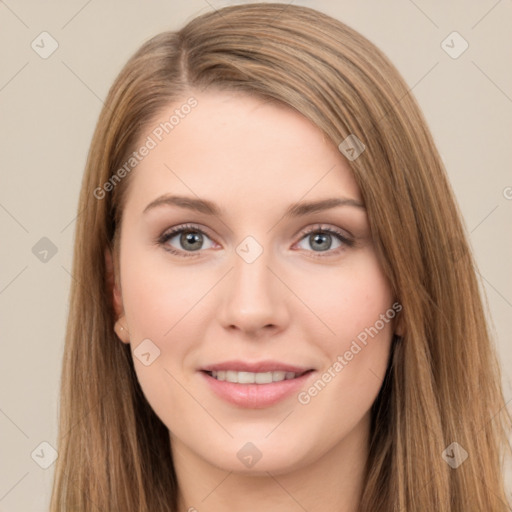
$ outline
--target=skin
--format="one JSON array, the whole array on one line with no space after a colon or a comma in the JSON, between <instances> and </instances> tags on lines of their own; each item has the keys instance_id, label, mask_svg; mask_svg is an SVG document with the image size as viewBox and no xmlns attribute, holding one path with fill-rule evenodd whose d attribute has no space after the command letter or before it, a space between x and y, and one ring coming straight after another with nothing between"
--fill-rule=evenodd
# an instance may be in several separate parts
<instances>
[{"instance_id":1,"label":"skin","mask_svg":"<svg viewBox=\"0 0 512 512\"><path fill-rule=\"evenodd\" d=\"M344 205L296 218L282 217L287 207L298 202L345 196L362 203L362 197L346 159L319 129L294 110L250 96L228 92L192 92L199 104L134 169L123 212L118 279L112 293L118 317L116 333L134 349L147 338L160 350L160 355L147 367L134 355L136 375L150 405L169 430L173 457L180 487L180 510L216 511L356 511L368 452L370 410L385 376L394 324L387 323L308 404L300 404L296 394L268 408L241 408L216 397L198 370L201 366L232 359L257 361L271 359L315 369L306 390L348 350L358 334L374 324L394 304L390 286L377 259L365 208ZM160 205L143 214L147 205L166 192L214 201L223 211L218 217L170 205ZM160 245L156 241L160 235L181 224L195 224L205 233L193 252L179 234ZM235 252L238 245L250 234L264 250L253 263L248 263ZM262 454L261 459L249 469L237 458L238 451L250 440ZM356 243L351 247L333 235L315 243L315 235L326 234L320 228L336 228ZM140 138L141 144L155 127L183 103L171 104ZM173 255L165 249L171 247L193 257Z\"/></svg>"}]
</instances>

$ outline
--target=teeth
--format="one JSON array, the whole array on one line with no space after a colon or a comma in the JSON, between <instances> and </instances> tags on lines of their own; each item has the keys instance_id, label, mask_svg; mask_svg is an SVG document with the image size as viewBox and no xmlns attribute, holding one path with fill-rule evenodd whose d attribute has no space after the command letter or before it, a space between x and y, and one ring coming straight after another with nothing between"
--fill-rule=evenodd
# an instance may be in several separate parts
<instances>
[{"instance_id":1,"label":"teeth","mask_svg":"<svg viewBox=\"0 0 512 512\"><path fill-rule=\"evenodd\" d=\"M228 370L229 371L211 371L211 376L221 381L226 381L234 383L247 384L253 383L260 384L264 384L296 378L296 374L292 372L279 371L255 373L251 372L240 372Z\"/></svg>"}]
</instances>

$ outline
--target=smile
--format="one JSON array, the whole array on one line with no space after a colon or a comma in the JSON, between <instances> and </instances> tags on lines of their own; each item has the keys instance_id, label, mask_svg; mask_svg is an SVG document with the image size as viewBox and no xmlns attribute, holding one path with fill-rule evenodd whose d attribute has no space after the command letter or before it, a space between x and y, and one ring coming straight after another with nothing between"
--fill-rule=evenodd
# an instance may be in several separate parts
<instances>
[{"instance_id":1,"label":"smile","mask_svg":"<svg viewBox=\"0 0 512 512\"><path fill-rule=\"evenodd\" d=\"M281 370L277 371L257 372L222 370L199 371L205 383L216 396L231 404L242 408L259 409L269 407L287 399L291 399L302 389L307 385L317 372L313 370L308 370L301 373L289 372Z\"/></svg>"},{"instance_id":2,"label":"smile","mask_svg":"<svg viewBox=\"0 0 512 512\"><path fill-rule=\"evenodd\" d=\"M260 372L237 371L233 370L221 371L217 371L207 372L210 376L220 381L242 384L269 384L273 382L280 382L286 380L294 379L302 375L307 372L300 373L288 372L284 371Z\"/></svg>"}]
</instances>

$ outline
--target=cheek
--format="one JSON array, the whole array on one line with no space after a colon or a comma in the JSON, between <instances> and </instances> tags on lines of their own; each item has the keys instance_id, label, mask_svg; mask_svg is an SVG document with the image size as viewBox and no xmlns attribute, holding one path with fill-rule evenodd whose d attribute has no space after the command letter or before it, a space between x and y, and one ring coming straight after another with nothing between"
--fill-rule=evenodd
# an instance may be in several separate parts
<instances>
[{"instance_id":1,"label":"cheek","mask_svg":"<svg viewBox=\"0 0 512 512\"><path fill-rule=\"evenodd\" d=\"M201 299L212 285L213 276L206 275L202 277L178 266L173 267L165 258L155 252L131 247L127 239L125 249L125 257L121 264L121 278L123 302L130 333L130 341L137 378L143 392L153 410L168 427L174 423L173 418L195 414L200 417L201 412L187 394L189 373L185 371L190 353L200 342L201 325L196 320L202 315L197 315L202 305ZM144 352L150 352L150 364L146 365L137 355L144 351L137 349L146 343ZM150 344L145 340L151 340Z\"/></svg>"},{"instance_id":2,"label":"cheek","mask_svg":"<svg viewBox=\"0 0 512 512\"><path fill-rule=\"evenodd\" d=\"M171 262L162 248L148 250L127 238L124 250L124 257L121 262L121 278L123 303L128 320L131 335L138 337L153 337L162 341L171 337L174 327L187 320L188 313L193 309L201 308L201 300L215 284L215 276L210 272L203 272L198 268L191 272L191 268Z\"/></svg>"},{"instance_id":3,"label":"cheek","mask_svg":"<svg viewBox=\"0 0 512 512\"><path fill-rule=\"evenodd\" d=\"M313 280L309 277L305 277L302 281L304 285L301 292L307 297L307 303L311 310L325 324L322 330L329 346L341 349L346 342L355 338L378 321L381 314L385 314L391 308L393 299L390 285L383 272L373 251L362 251L348 259L338 268L326 268L316 273ZM388 334L392 329L392 322L388 321L383 327L379 321L378 328Z\"/></svg>"},{"instance_id":4,"label":"cheek","mask_svg":"<svg viewBox=\"0 0 512 512\"><path fill-rule=\"evenodd\" d=\"M315 338L326 356L326 364L319 376L320 380L313 388L306 389L302 403L316 402L316 408L329 407L329 400L334 400L341 406L341 410L337 412L331 411L342 421L347 421L345 416L350 410L352 418L356 418L370 407L377 395L386 372L393 331L395 312L390 286L373 252L362 252L334 272L330 269L329 275L317 274L313 291L309 296L309 306L323 322L324 328L317 318L313 321L319 334ZM310 321L310 332L312 336L315 331Z\"/></svg>"}]
</instances>

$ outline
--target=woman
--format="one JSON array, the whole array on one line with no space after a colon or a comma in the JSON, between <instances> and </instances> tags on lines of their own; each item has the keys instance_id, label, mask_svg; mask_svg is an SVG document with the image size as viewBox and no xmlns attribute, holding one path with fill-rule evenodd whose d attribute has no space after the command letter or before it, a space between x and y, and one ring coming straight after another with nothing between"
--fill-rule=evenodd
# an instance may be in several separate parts
<instances>
[{"instance_id":1,"label":"woman","mask_svg":"<svg viewBox=\"0 0 512 512\"><path fill-rule=\"evenodd\" d=\"M508 511L500 461L511 424L500 387L501 373L485 320L472 257L445 171L419 108L395 68L375 46L346 25L312 9L280 4L256 4L228 7L196 18L179 31L156 35L131 58L112 86L94 134L80 197L71 298L62 383L59 449L51 511L120 510L130 511L243 510L423 511Z\"/></svg>"}]
</instances>

